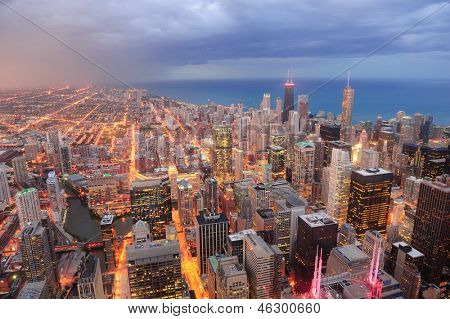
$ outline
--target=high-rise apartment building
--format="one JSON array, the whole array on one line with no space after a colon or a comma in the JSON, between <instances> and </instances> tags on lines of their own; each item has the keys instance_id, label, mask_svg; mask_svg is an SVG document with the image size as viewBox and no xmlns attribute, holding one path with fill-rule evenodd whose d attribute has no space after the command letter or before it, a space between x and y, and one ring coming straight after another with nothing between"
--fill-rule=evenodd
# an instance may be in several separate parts
<instances>
[{"instance_id":1,"label":"high-rise apartment building","mask_svg":"<svg viewBox=\"0 0 450 319\"><path fill-rule=\"evenodd\" d=\"M118 183L117 179L113 176L109 174L105 174L101 176L95 176L88 178L87 182L88 186L88 207L96 212L97 215L101 216L106 213L111 211L117 204L118 200Z\"/></svg>"},{"instance_id":2,"label":"high-rise apartment building","mask_svg":"<svg viewBox=\"0 0 450 319\"><path fill-rule=\"evenodd\" d=\"M376 230L382 234L384 234L386 230L393 175L390 171L375 168L372 169L353 171L351 177L349 204L347 220L355 229L358 240L362 240L367 230Z\"/></svg>"},{"instance_id":3,"label":"high-rise apartment building","mask_svg":"<svg viewBox=\"0 0 450 319\"><path fill-rule=\"evenodd\" d=\"M230 125L218 125L213 128L213 134L212 138L213 142L213 146L211 152L211 157L212 161L211 163L212 173L220 182L225 181L232 180L233 173L232 168L232 131Z\"/></svg>"},{"instance_id":4,"label":"high-rise apartment building","mask_svg":"<svg viewBox=\"0 0 450 319\"><path fill-rule=\"evenodd\" d=\"M58 150L62 142L62 137L60 131L47 131L46 133L47 143L53 145L54 149L57 150Z\"/></svg>"},{"instance_id":5,"label":"high-rise apartment building","mask_svg":"<svg viewBox=\"0 0 450 319\"><path fill-rule=\"evenodd\" d=\"M15 182L19 184L27 182L28 176L25 158L21 156L12 159L12 165L14 170Z\"/></svg>"},{"instance_id":6,"label":"high-rise apartment building","mask_svg":"<svg viewBox=\"0 0 450 319\"><path fill-rule=\"evenodd\" d=\"M193 200L193 195L192 186L186 179L178 181L178 211L181 221L185 225L192 225L194 221Z\"/></svg>"},{"instance_id":7,"label":"high-rise apartment building","mask_svg":"<svg viewBox=\"0 0 450 319\"><path fill-rule=\"evenodd\" d=\"M338 222L339 226L341 226L346 223L347 219L348 205L350 186L351 172L353 167L348 152L340 149L333 149L331 164L329 168L329 184L328 191L327 212L332 218Z\"/></svg>"},{"instance_id":8,"label":"high-rise apartment building","mask_svg":"<svg viewBox=\"0 0 450 319\"><path fill-rule=\"evenodd\" d=\"M59 147L59 152L60 168L61 174L71 174L72 172L72 157L71 150L70 146L66 145L63 145Z\"/></svg>"},{"instance_id":9,"label":"high-rise apartment building","mask_svg":"<svg viewBox=\"0 0 450 319\"><path fill-rule=\"evenodd\" d=\"M105 257L105 262L107 271L113 271L116 267L116 257L114 244L115 242L116 232L113 225L114 215L110 215L106 214L102 218L100 223L101 235Z\"/></svg>"},{"instance_id":10,"label":"high-rise apartment building","mask_svg":"<svg viewBox=\"0 0 450 319\"><path fill-rule=\"evenodd\" d=\"M48 177L46 181L49 198L51 214L51 218L54 223L58 223L62 222L62 213L64 209L64 192L61 187L57 175L56 177L56 172L52 171L48 173Z\"/></svg>"},{"instance_id":11,"label":"high-rise apartment building","mask_svg":"<svg viewBox=\"0 0 450 319\"><path fill-rule=\"evenodd\" d=\"M11 194L7 175L4 169L0 168L0 207L2 207L2 205L7 206L10 204L11 200Z\"/></svg>"},{"instance_id":12,"label":"high-rise apartment building","mask_svg":"<svg viewBox=\"0 0 450 319\"><path fill-rule=\"evenodd\" d=\"M23 267L27 280L30 282L46 281L52 287L56 287L56 275L53 266L52 254L49 241L48 243L47 229L43 227L39 221L33 221L25 226L19 236L19 242L20 250L22 255Z\"/></svg>"},{"instance_id":13,"label":"high-rise apartment building","mask_svg":"<svg viewBox=\"0 0 450 319\"><path fill-rule=\"evenodd\" d=\"M234 180L238 180L242 179L243 175L243 167L244 169L243 162L243 152L241 149L235 148L233 149L234 167Z\"/></svg>"},{"instance_id":14,"label":"high-rise apartment building","mask_svg":"<svg viewBox=\"0 0 450 319\"><path fill-rule=\"evenodd\" d=\"M17 207L18 217L19 215L20 228L23 229L25 228L27 223L40 220L41 216L40 201L39 202L38 192L36 188L31 188L20 191L16 194L15 199Z\"/></svg>"},{"instance_id":15,"label":"high-rise apartment building","mask_svg":"<svg viewBox=\"0 0 450 319\"><path fill-rule=\"evenodd\" d=\"M310 198L312 190L312 185L314 174L314 158L315 148L314 143L310 142L300 142L294 145L294 165L292 179L292 184L299 190L303 197Z\"/></svg>"}]
</instances>

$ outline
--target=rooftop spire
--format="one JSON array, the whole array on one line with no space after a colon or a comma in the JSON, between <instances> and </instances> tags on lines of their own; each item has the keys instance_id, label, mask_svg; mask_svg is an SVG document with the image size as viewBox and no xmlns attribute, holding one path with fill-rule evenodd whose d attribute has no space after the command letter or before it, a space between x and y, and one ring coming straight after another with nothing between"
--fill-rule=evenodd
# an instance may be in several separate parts
<instances>
[{"instance_id":1,"label":"rooftop spire","mask_svg":"<svg viewBox=\"0 0 450 319\"><path fill-rule=\"evenodd\" d=\"M351 86L349 85L350 81L351 70L350 69L347 73L347 87Z\"/></svg>"}]
</instances>

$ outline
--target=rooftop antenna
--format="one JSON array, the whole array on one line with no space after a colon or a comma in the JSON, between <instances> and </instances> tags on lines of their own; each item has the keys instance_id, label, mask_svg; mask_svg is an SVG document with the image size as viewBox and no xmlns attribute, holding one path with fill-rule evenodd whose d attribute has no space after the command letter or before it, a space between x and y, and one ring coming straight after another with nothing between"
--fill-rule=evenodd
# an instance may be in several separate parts
<instances>
[{"instance_id":1,"label":"rooftop antenna","mask_svg":"<svg viewBox=\"0 0 450 319\"><path fill-rule=\"evenodd\" d=\"M293 68L291 68L291 72L290 83L293 83Z\"/></svg>"},{"instance_id":2,"label":"rooftop antenna","mask_svg":"<svg viewBox=\"0 0 450 319\"><path fill-rule=\"evenodd\" d=\"M350 79L351 71L350 69L347 73L347 87L351 86L349 85Z\"/></svg>"}]
</instances>

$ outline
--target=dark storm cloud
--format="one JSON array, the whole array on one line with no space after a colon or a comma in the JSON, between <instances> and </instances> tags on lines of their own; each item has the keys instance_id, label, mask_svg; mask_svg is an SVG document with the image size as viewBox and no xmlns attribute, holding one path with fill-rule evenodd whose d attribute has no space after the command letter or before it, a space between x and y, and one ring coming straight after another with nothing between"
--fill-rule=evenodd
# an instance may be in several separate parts
<instances>
[{"instance_id":1,"label":"dark storm cloud","mask_svg":"<svg viewBox=\"0 0 450 319\"><path fill-rule=\"evenodd\" d=\"M200 65L215 61L247 59L324 58L330 59L356 57L362 56L439 6L441 1L395 0L289 0L182 0L146 1L44 0L38 1L18 0L8 2L27 16L124 78L129 81L138 81L165 77L168 70L189 65ZM71 81L101 81L104 75L76 57L57 43L16 16L3 6L0 7L0 40L4 49L0 54L0 67L9 72L10 78L16 83L26 82L27 72L50 81L66 80ZM450 6L398 39L378 54L387 56L398 54L420 54L426 52L440 52L447 54L450 48ZM5 85L5 79L0 79L0 85Z\"/></svg>"}]
</instances>

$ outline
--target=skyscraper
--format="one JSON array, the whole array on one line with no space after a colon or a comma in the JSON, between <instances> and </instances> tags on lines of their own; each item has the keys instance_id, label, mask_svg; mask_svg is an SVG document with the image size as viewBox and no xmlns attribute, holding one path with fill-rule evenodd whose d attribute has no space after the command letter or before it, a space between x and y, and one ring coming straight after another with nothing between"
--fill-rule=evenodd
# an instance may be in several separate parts
<instances>
[{"instance_id":1,"label":"skyscraper","mask_svg":"<svg viewBox=\"0 0 450 319\"><path fill-rule=\"evenodd\" d=\"M424 254L404 242L397 242L392 244L390 256L386 268L393 274L395 279L399 281L402 288L405 292L405 297L409 299L415 299L419 296L421 280L420 270L422 269L424 258Z\"/></svg>"},{"instance_id":2,"label":"skyscraper","mask_svg":"<svg viewBox=\"0 0 450 319\"><path fill-rule=\"evenodd\" d=\"M80 299L106 299L104 291L103 283L100 264L100 259L93 255L88 255L83 262L80 277L77 284L78 291L78 295Z\"/></svg>"},{"instance_id":3,"label":"skyscraper","mask_svg":"<svg viewBox=\"0 0 450 319\"><path fill-rule=\"evenodd\" d=\"M381 247L380 252L379 261L379 265L380 269L384 269L384 258L385 244L385 240L381 234L378 231L374 230L369 230L365 232L364 240L363 238L361 249L370 257L374 256L373 252L377 247Z\"/></svg>"},{"instance_id":4,"label":"skyscraper","mask_svg":"<svg viewBox=\"0 0 450 319\"><path fill-rule=\"evenodd\" d=\"M207 259L211 256L217 254L226 254L226 241L228 234L229 222L224 214L211 214L207 213L205 214L196 216L195 222L196 232L196 237L197 257L198 267L201 275L205 274L207 269Z\"/></svg>"},{"instance_id":5,"label":"skyscraper","mask_svg":"<svg viewBox=\"0 0 450 319\"><path fill-rule=\"evenodd\" d=\"M46 134L47 139L47 143L52 144L55 150L58 150L62 142L60 131L47 131Z\"/></svg>"},{"instance_id":6,"label":"skyscraper","mask_svg":"<svg viewBox=\"0 0 450 319\"><path fill-rule=\"evenodd\" d=\"M263 97L260 107L261 105L261 110L270 110L271 98L269 93L265 93L264 92Z\"/></svg>"},{"instance_id":7,"label":"skyscraper","mask_svg":"<svg viewBox=\"0 0 450 319\"><path fill-rule=\"evenodd\" d=\"M153 241L148 240L141 240L126 247L126 254L129 284L130 289L131 299L179 299L183 297L182 288L180 245L178 240L169 240L165 239Z\"/></svg>"},{"instance_id":8,"label":"skyscraper","mask_svg":"<svg viewBox=\"0 0 450 319\"><path fill-rule=\"evenodd\" d=\"M342 110L341 130L340 139L343 141L352 144L351 137L352 119L352 115L354 104L354 90L349 84L349 78L347 84L343 91Z\"/></svg>"},{"instance_id":9,"label":"skyscraper","mask_svg":"<svg viewBox=\"0 0 450 319\"><path fill-rule=\"evenodd\" d=\"M243 178L243 152L241 149L235 148L233 149L234 163L234 179L237 180L238 180Z\"/></svg>"},{"instance_id":10,"label":"skyscraper","mask_svg":"<svg viewBox=\"0 0 450 319\"><path fill-rule=\"evenodd\" d=\"M0 207L2 207L2 203L6 206L10 204L11 199L11 195L6 172L1 168L0 169Z\"/></svg>"},{"instance_id":11,"label":"skyscraper","mask_svg":"<svg viewBox=\"0 0 450 319\"><path fill-rule=\"evenodd\" d=\"M72 158L70 146L66 145L60 146L59 153L60 166L61 174L71 174L72 172L71 162Z\"/></svg>"},{"instance_id":12,"label":"skyscraper","mask_svg":"<svg viewBox=\"0 0 450 319\"><path fill-rule=\"evenodd\" d=\"M61 188L58 178L55 172L51 171L48 175L47 181L46 181L50 204L51 213L52 221L56 223L62 222L62 214L64 207L64 193Z\"/></svg>"},{"instance_id":13,"label":"skyscraper","mask_svg":"<svg viewBox=\"0 0 450 319\"><path fill-rule=\"evenodd\" d=\"M280 298L280 293L281 273L283 265L283 261L282 252L275 246L271 246L264 241L261 237L253 234L249 234L244 236L244 265L248 275L250 298L255 299L261 299Z\"/></svg>"},{"instance_id":14,"label":"skyscraper","mask_svg":"<svg viewBox=\"0 0 450 319\"><path fill-rule=\"evenodd\" d=\"M338 223L334 221L326 214L321 212L310 214L298 216L297 242L295 258L297 266L302 270L310 274L313 272L318 249L322 250L323 261L326 262L330 253L331 249L337 246Z\"/></svg>"},{"instance_id":15,"label":"skyscraper","mask_svg":"<svg viewBox=\"0 0 450 319\"><path fill-rule=\"evenodd\" d=\"M132 182L130 193L132 215L135 221L138 220L142 220L147 221L150 225L152 233L154 239L162 239L165 235L165 227L172 219L172 212L171 191L169 178L166 174L162 176L154 176L144 180L139 180Z\"/></svg>"},{"instance_id":16,"label":"skyscraper","mask_svg":"<svg viewBox=\"0 0 450 319\"><path fill-rule=\"evenodd\" d=\"M232 131L230 126L222 124L214 127L212 139L213 139L213 146L211 151L212 167L212 174L217 178L219 182L231 180L233 175L232 172Z\"/></svg>"},{"instance_id":17,"label":"skyscraper","mask_svg":"<svg viewBox=\"0 0 450 319\"><path fill-rule=\"evenodd\" d=\"M284 100L282 115L282 123L284 123L288 121L289 117L289 112L294 109L295 104L294 97L294 84L292 78L292 71L288 69L288 78L284 86L285 89Z\"/></svg>"},{"instance_id":18,"label":"skyscraper","mask_svg":"<svg viewBox=\"0 0 450 319\"><path fill-rule=\"evenodd\" d=\"M256 235L256 232L251 227L250 229L246 229L229 235L227 237L227 248L226 248L228 257L229 256L237 256L238 258L238 262L241 264L245 263L244 262L244 240L245 236L249 234L253 234Z\"/></svg>"},{"instance_id":19,"label":"skyscraper","mask_svg":"<svg viewBox=\"0 0 450 319\"><path fill-rule=\"evenodd\" d=\"M272 177L274 180L281 179L285 177L285 170L287 158L287 153L285 149L279 146L275 145L271 145L268 149L268 163L272 165Z\"/></svg>"},{"instance_id":20,"label":"skyscraper","mask_svg":"<svg viewBox=\"0 0 450 319\"><path fill-rule=\"evenodd\" d=\"M181 221L185 225L189 225L193 224L194 220L193 211L193 196L192 185L185 179L178 181L178 211Z\"/></svg>"},{"instance_id":21,"label":"skyscraper","mask_svg":"<svg viewBox=\"0 0 450 319\"><path fill-rule=\"evenodd\" d=\"M12 159L12 165L14 170L15 182L19 184L27 182L28 176L25 158L21 156Z\"/></svg>"},{"instance_id":22,"label":"skyscraper","mask_svg":"<svg viewBox=\"0 0 450 319\"><path fill-rule=\"evenodd\" d=\"M55 287L56 283L56 275L53 266L52 254L50 249L50 245L48 241L47 230L43 227L39 221L33 221L25 226L22 231L19 238L19 244L22 256L23 264L23 270L25 273L26 277L29 282L47 281L50 286Z\"/></svg>"},{"instance_id":23,"label":"skyscraper","mask_svg":"<svg viewBox=\"0 0 450 319\"><path fill-rule=\"evenodd\" d=\"M449 229L450 231L450 177L444 174L435 181L425 180L421 182L411 245L425 255L424 263L422 271L422 277L426 280L436 284L440 282L443 268L447 261L448 249L450 242Z\"/></svg>"},{"instance_id":24,"label":"skyscraper","mask_svg":"<svg viewBox=\"0 0 450 319\"><path fill-rule=\"evenodd\" d=\"M116 267L116 260L114 242L115 242L116 232L113 225L114 215L109 215L107 214L102 217L100 224L101 233L101 237L103 244L103 248L105 256L105 262L107 271L113 271Z\"/></svg>"},{"instance_id":25,"label":"skyscraper","mask_svg":"<svg viewBox=\"0 0 450 319\"><path fill-rule=\"evenodd\" d=\"M36 188L31 188L23 190L17 193L15 199L17 207L20 225L21 229L25 228L27 223L40 220L41 216L40 203L38 195L38 192Z\"/></svg>"},{"instance_id":26,"label":"skyscraper","mask_svg":"<svg viewBox=\"0 0 450 319\"><path fill-rule=\"evenodd\" d=\"M309 102L308 95L299 95L298 98L298 111L300 118L300 120L305 119L307 119L309 114Z\"/></svg>"},{"instance_id":27,"label":"skyscraper","mask_svg":"<svg viewBox=\"0 0 450 319\"><path fill-rule=\"evenodd\" d=\"M368 149L363 149L361 155L361 159L360 168L364 170L365 169L367 169L379 167L379 154L377 151Z\"/></svg>"},{"instance_id":28,"label":"skyscraper","mask_svg":"<svg viewBox=\"0 0 450 319\"><path fill-rule=\"evenodd\" d=\"M234 263L225 265L221 267L218 280L218 298L223 299L248 299L249 295L248 283L247 274L242 264L236 262Z\"/></svg>"},{"instance_id":29,"label":"skyscraper","mask_svg":"<svg viewBox=\"0 0 450 319\"><path fill-rule=\"evenodd\" d=\"M218 182L212 175L205 180L205 188L203 194L204 205L210 214L213 214L218 213L219 209L219 189Z\"/></svg>"},{"instance_id":30,"label":"skyscraper","mask_svg":"<svg viewBox=\"0 0 450 319\"><path fill-rule=\"evenodd\" d=\"M312 184L314 173L314 157L315 147L314 143L310 142L300 142L294 145L294 166L292 180L292 184L301 192L302 196L306 198L310 198L312 189Z\"/></svg>"},{"instance_id":31,"label":"skyscraper","mask_svg":"<svg viewBox=\"0 0 450 319\"><path fill-rule=\"evenodd\" d=\"M248 190L248 194L250 199L252 216L252 224L254 224L257 211L261 209L268 209L269 207L269 195L270 191L268 186L262 183L261 183L254 185L250 186Z\"/></svg>"},{"instance_id":32,"label":"skyscraper","mask_svg":"<svg viewBox=\"0 0 450 319\"><path fill-rule=\"evenodd\" d=\"M365 170L353 171L351 177L349 204L347 220L356 230L357 239L362 240L367 230L376 230L382 234L384 234L386 230L388 213L391 191L393 175L392 173L383 169L369 169Z\"/></svg>"},{"instance_id":33,"label":"skyscraper","mask_svg":"<svg viewBox=\"0 0 450 319\"><path fill-rule=\"evenodd\" d=\"M238 261L238 256L226 256L222 254L210 256L208 259L207 266L207 277L208 297L211 299L248 299L248 284L246 271Z\"/></svg>"},{"instance_id":34,"label":"skyscraper","mask_svg":"<svg viewBox=\"0 0 450 319\"><path fill-rule=\"evenodd\" d=\"M329 168L329 185L328 190L327 213L341 226L346 223L347 217L348 205L350 186L350 181L352 166L348 152L340 149L333 149L331 164Z\"/></svg>"}]
</instances>

